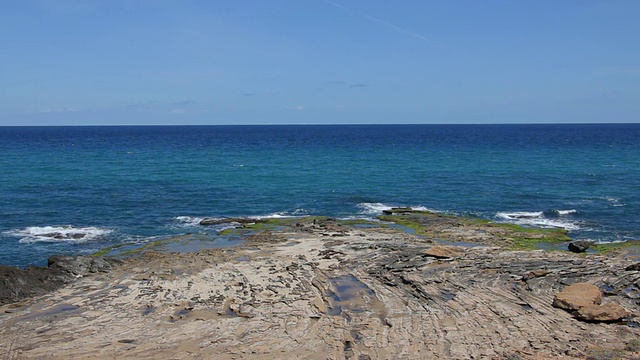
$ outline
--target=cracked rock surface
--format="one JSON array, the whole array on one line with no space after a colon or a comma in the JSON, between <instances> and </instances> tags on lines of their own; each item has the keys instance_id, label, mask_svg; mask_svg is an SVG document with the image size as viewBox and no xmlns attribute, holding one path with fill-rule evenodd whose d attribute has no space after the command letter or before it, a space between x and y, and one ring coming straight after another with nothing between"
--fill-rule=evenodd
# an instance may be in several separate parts
<instances>
[{"instance_id":1,"label":"cracked rock surface","mask_svg":"<svg viewBox=\"0 0 640 360\"><path fill-rule=\"evenodd\" d=\"M624 350L625 344L640 335L637 321L640 272L626 269L633 261L622 256L579 255L567 252L512 251L486 246L443 248L427 240L392 229L343 226L329 221L311 226L297 226L252 237L244 245L228 249L211 249L193 253L161 253L149 251L138 258L126 259L109 272L92 274L49 294L0 309L0 354L19 359L120 358L163 359L522 359L584 358L591 348L612 349L629 358L638 355ZM614 303L629 311L631 317L616 323L595 323L579 321L568 312L552 306L554 295L573 283L590 283L602 290L605 303Z\"/></svg>"}]
</instances>

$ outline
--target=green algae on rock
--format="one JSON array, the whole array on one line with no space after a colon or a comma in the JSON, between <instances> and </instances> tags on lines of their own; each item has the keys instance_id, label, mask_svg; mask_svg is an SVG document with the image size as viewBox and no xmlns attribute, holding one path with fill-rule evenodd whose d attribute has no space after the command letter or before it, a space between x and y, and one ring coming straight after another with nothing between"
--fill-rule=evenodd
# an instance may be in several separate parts
<instances>
[{"instance_id":1,"label":"green algae on rock","mask_svg":"<svg viewBox=\"0 0 640 360\"><path fill-rule=\"evenodd\" d=\"M420 210L416 211L393 211L391 215L380 215L378 219L394 223L409 228L417 234L433 240L455 241L475 243L504 247L516 250L524 250L537 249L541 243L559 243L571 241L566 230L555 228L550 229L525 227L514 224L492 222L488 220L470 217L459 217Z\"/></svg>"}]
</instances>

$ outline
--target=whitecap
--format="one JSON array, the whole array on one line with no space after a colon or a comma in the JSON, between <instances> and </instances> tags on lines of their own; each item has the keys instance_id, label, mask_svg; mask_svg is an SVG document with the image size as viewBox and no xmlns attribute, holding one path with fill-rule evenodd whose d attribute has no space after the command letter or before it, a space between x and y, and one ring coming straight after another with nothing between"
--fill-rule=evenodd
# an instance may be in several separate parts
<instances>
[{"instance_id":1,"label":"whitecap","mask_svg":"<svg viewBox=\"0 0 640 360\"><path fill-rule=\"evenodd\" d=\"M356 206L360 209L360 214L381 214L383 210L387 210L393 207L391 206L380 203L361 203Z\"/></svg>"},{"instance_id":2,"label":"whitecap","mask_svg":"<svg viewBox=\"0 0 640 360\"><path fill-rule=\"evenodd\" d=\"M523 219L534 219L541 218L544 214L544 213L540 211L541 212L499 212L495 215L500 218L512 220Z\"/></svg>"},{"instance_id":3,"label":"whitecap","mask_svg":"<svg viewBox=\"0 0 640 360\"><path fill-rule=\"evenodd\" d=\"M520 225L547 228L562 228L568 230L577 230L581 229L578 222L569 220L564 218L549 218L545 217L545 213L540 211L535 212L500 212L496 213L496 217L499 221L513 223ZM567 215L577 212L574 210L559 210L553 212L562 215Z\"/></svg>"},{"instance_id":4,"label":"whitecap","mask_svg":"<svg viewBox=\"0 0 640 360\"><path fill-rule=\"evenodd\" d=\"M383 210L388 210L392 208L399 207L403 207L410 208L414 210L423 211L438 212L438 211L422 206L418 205L412 206L398 206L394 205L394 206L381 203L361 203L356 206L360 209L359 214L366 215L377 215L382 214Z\"/></svg>"},{"instance_id":5,"label":"whitecap","mask_svg":"<svg viewBox=\"0 0 640 360\"><path fill-rule=\"evenodd\" d=\"M195 226L199 225L202 220L204 220L204 218L203 217L183 216L176 216L178 217L174 217L174 220L179 223L183 225L190 226Z\"/></svg>"},{"instance_id":6,"label":"whitecap","mask_svg":"<svg viewBox=\"0 0 640 360\"><path fill-rule=\"evenodd\" d=\"M48 226L38 227L36 226L19 229L10 230L3 233L12 236L21 237L19 243L49 242L59 242L82 243L110 234L113 230L107 228L89 227L75 227L68 225L66 226Z\"/></svg>"}]
</instances>

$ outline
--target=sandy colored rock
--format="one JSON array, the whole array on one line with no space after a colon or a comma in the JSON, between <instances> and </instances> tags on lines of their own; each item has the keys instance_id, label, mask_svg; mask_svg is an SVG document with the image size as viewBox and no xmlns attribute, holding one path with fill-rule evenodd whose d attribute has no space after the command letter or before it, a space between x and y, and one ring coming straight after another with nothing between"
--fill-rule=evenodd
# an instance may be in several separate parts
<instances>
[{"instance_id":1,"label":"sandy colored rock","mask_svg":"<svg viewBox=\"0 0 640 360\"><path fill-rule=\"evenodd\" d=\"M622 258L543 251L508 251L492 246L470 247L446 262L424 254L433 245L427 239L386 228L364 228L341 226L325 221L252 236L241 245L224 249L208 249L193 253L172 253L148 252L137 258L128 258L108 273L93 273L54 292L13 307L0 307L0 357L11 359L252 359L256 360L295 359L584 359L589 346L624 348L625 344L640 337L640 328L613 323L579 322L565 311L550 306L552 297L567 284L587 282L608 287L608 299L636 313L640 310L634 299L640 297L640 289L636 288L637 273L620 271L630 262ZM549 274L522 282L522 274L545 268Z\"/></svg>"},{"instance_id":2,"label":"sandy colored rock","mask_svg":"<svg viewBox=\"0 0 640 360\"><path fill-rule=\"evenodd\" d=\"M572 311L574 310L578 310L583 307L591 305L599 305L602 301L602 294L599 288L593 284L585 283L576 283L567 287L562 291L556 294L553 301L553 306L559 308Z\"/></svg>"},{"instance_id":3,"label":"sandy colored rock","mask_svg":"<svg viewBox=\"0 0 640 360\"><path fill-rule=\"evenodd\" d=\"M587 321L610 322L621 320L629 316L628 311L618 304L611 302L600 305L589 305L581 308L573 315L578 319Z\"/></svg>"},{"instance_id":4,"label":"sandy colored rock","mask_svg":"<svg viewBox=\"0 0 640 360\"><path fill-rule=\"evenodd\" d=\"M548 273L548 271L543 269L538 269L529 272L522 277L522 280L525 281L532 280L530 279L546 276Z\"/></svg>"},{"instance_id":5,"label":"sandy colored rock","mask_svg":"<svg viewBox=\"0 0 640 360\"><path fill-rule=\"evenodd\" d=\"M448 246L434 246L424 251L424 255L440 259L453 258L461 255L464 251L461 247Z\"/></svg>"}]
</instances>

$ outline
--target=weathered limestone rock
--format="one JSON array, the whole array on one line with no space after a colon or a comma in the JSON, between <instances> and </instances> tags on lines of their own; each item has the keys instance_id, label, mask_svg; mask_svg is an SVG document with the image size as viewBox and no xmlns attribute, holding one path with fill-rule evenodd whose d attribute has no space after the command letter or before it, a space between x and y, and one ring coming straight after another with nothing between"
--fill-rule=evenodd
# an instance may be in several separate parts
<instances>
[{"instance_id":1,"label":"weathered limestone rock","mask_svg":"<svg viewBox=\"0 0 640 360\"><path fill-rule=\"evenodd\" d=\"M120 261L113 259L106 259L102 257L76 256L60 256L56 255L50 257L48 261L48 267L36 267L34 266L23 269L0 265L0 305L18 301L29 297L42 295L47 293L90 273L107 272L112 270L114 265Z\"/></svg>"},{"instance_id":2,"label":"weathered limestone rock","mask_svg":"<svg viewBox=\"0 0 640 360\"><path fill-rule=\"evenodd\" d=\"M573 252L577 253L581 253L586 251L593 243L588 241L576 241L568 244L568 249Z\"/></svg>"},{"instance_id":3,"label":"weathered limestone rock","mask_svg":"<svg viewBox=\"0 0 640 360\"><path fill-rule=\"evenodd\" d=\"M54 255L48 258L48 267L54 269L77 276L83 276L90 273L105 272L112 271L113 265L119 261L113 259L106 259L102 257L78 256L68 256Z\"/></svg>"},{"instance_id":4,"label":"weathered limestone rock","mask_svg":"<svg viewBox=\"0 0 640 360\"><path fill-rule=\"evenodd\" d=\"M572 311L577 310L583 307L591 305L599 305L602 301L602 294L599 288L593 284L585 283L576 283L567 287L562 291L556 294L553 301L553 306L559 308Z\"/></svg>"},{"instance_id":5,"label":"weathered limestone rock","mask_svg":"<svg viewBox=\"0 0 640 360\"><path fill-rule=\"evenodd\" d=\"M531 279L546 276L548 273L548 271L543 269L537 269L539 270L534 270L529 272L522 277L523 282L524 281L527 281Z\"/></svg>"},{"instance_id":6,"label":"weathered limestone rock","mask_svg":"<svg viewBox=\"0 0 640 360\"><path fill-rule=\"evenodd\" d=\"M616 303L610 302L600 305L589 305L581 308L573 315L578 319L586 321L605 322L612 322L620 320L629 316L629 313L623 307Z\"/></svg>"},{"instance_id":7,"label":"weathered limestone rock","mask_svg":"<svg viewBox=\"0 0 640 360\"><path fill-rule=\"evenodd\" d=\"M434 257L440 259L453 258L462 255L464 251L460 247L446 246L434 246L424 251L425 256Z\"/></svg>"},{"instance_id":8,"label":"weathered limestone rock","mask_svg":"<svg viewBox=\"0 0 640 360\"><path fill-rule=\"evenodd\" d=\"M551 307L550 300L563 286L574 283L606 289L607 301L619 304L633 314L639 313L639 273L622 270L631 262L625 257L550 251L507 251L496 246L451 247L464 251L451 260L441 261L424 253L434 246L426 238L388 228L352 227L328 220L317 220L248 236L243 244L231 248L204 249L196 253L163 253L150 250L139 256L128 258L108 273L92 273L55 291L24 303L0 306L0 353L9 358L31 359L110 358L159 359L213 358L222 360L243 359L504 359L583 359L595 341L605 350L620 349L640 336L640 327L598 322L604 315L585 315L584 323ZM618 316L614 305L596 306L600 298L598 290L588 303L611 318ZM77 272L101 268L83 261ZM535 276L526 282L519 281L525 273ZM52 267L66 262L53 259ZM463 223L458 229L468 230Z\"/></svg>"}]
</instances>

